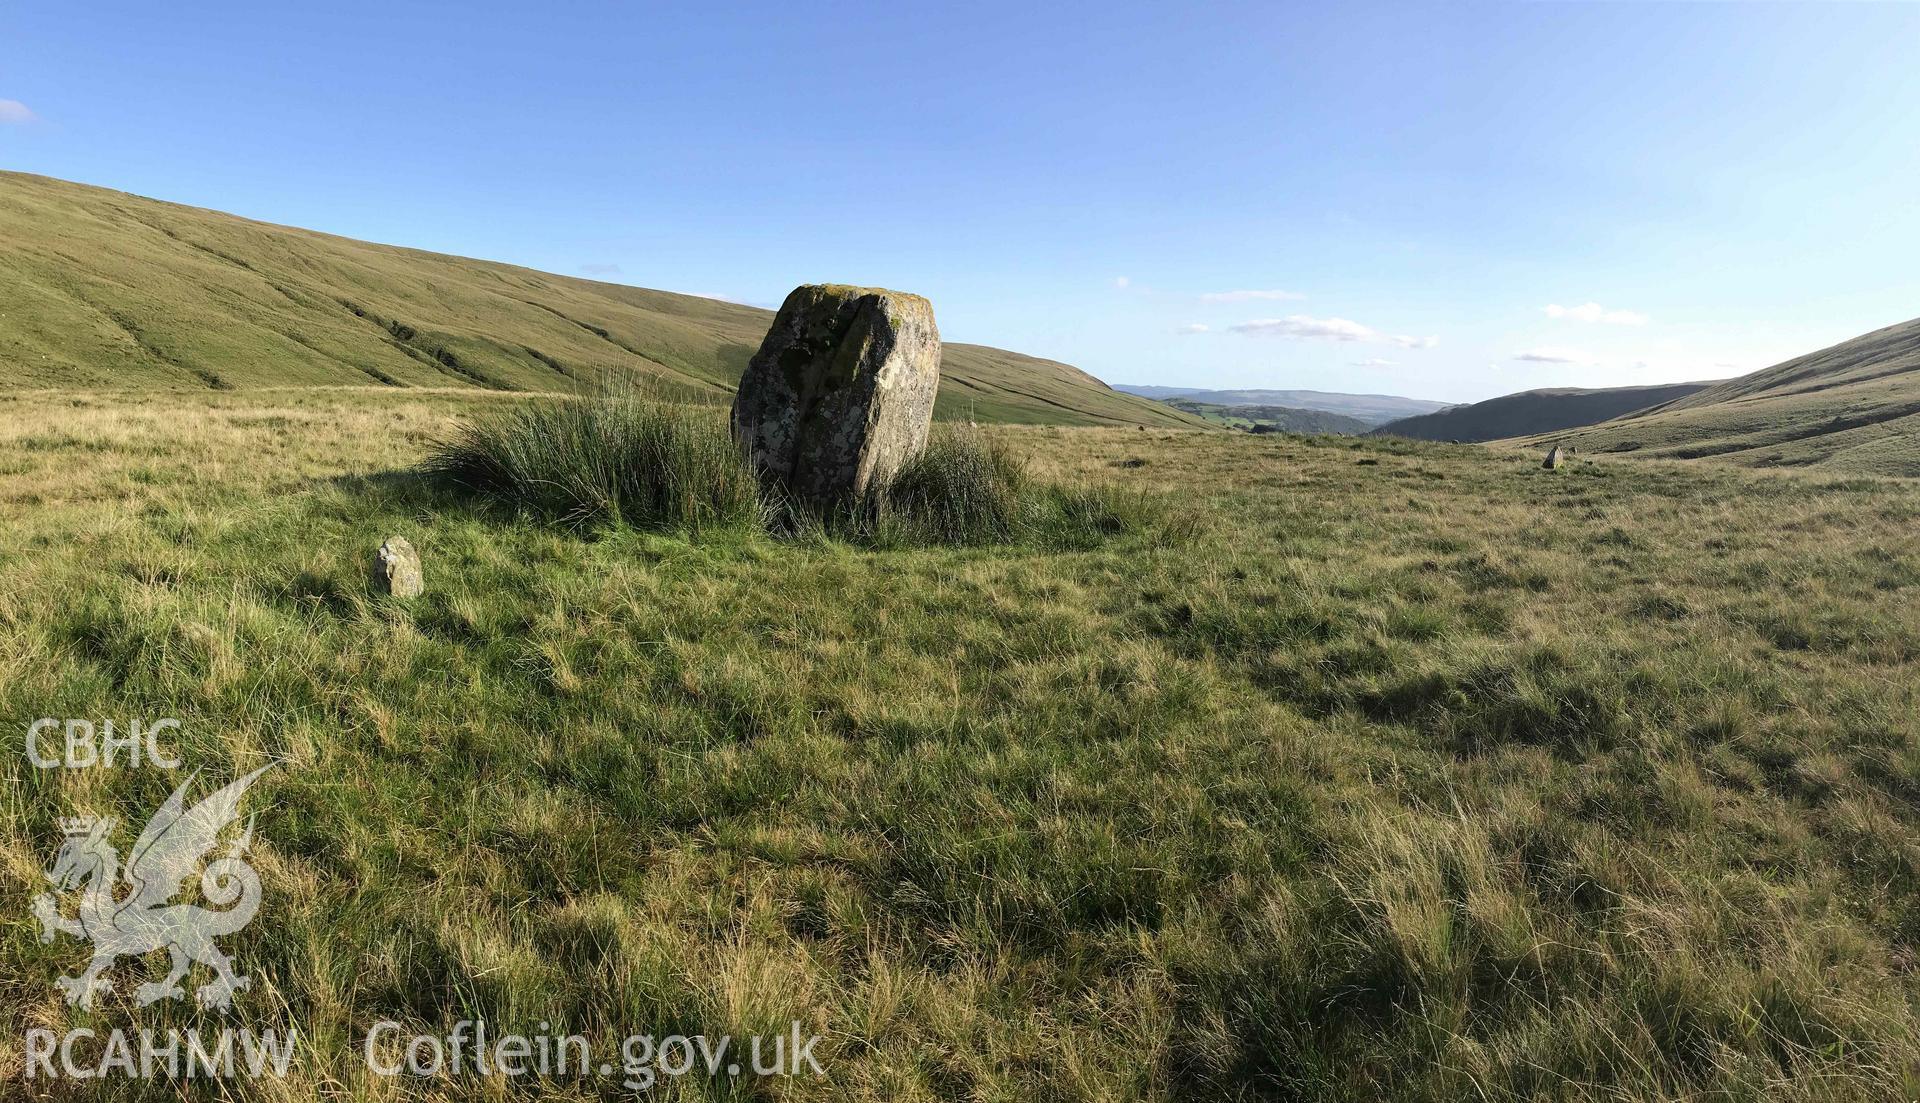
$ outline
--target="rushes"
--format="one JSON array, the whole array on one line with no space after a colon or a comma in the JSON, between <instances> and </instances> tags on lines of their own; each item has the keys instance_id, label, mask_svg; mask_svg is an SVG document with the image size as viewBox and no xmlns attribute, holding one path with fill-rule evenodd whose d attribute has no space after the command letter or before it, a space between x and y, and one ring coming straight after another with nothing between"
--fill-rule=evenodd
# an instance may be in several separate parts
<instances>
[{"instance_id":1,"label":"rushes","mask_svg":"<svg viewBox=\"0 0 1920 1103\"><path fill-rule=\"evenodd\" d=\"M863 513L842 527L848 537L883 546L1030 544L1069 549L1095 546L1108 538L1142 532L1172 523L1172 515L1159 497L1106 484L1059 485L1034 480L1020 456L1005 444L973 428L941 433L882 490Z\"/></svg>"},{"instance_id":2,"label":"rushes","mask_svg":"<svg viewBox=\"0 0 1920 1103\"><path fill-rule=\"evenodd\" d=\"M855 524L881 542L907 544L987 544L1009 542L1020 529L1024 497L1029 483L1024 463L1004 445L973 430L937 436L920 455L906 464L892 482L877 494L864 524Z\"/></svg>"},{"instance_id":3,"label":"rushes","mask_svg":"<svg viewBox=\"0 0 1920 1103\"><path fill-rule=\"evenodd\" d=\"M425 466L429 474L534 514L576 526L608 525L697 530L758 525L762 509L755 478L721 423L708 411L674 405L616 384L591 395L488 411L464 425L453 439L440 445Z\"/></svg>"},{"instance_id":4,"label":"rushes","mask_svg":"<svg viewBox=\"0 0 1920 1103\"><path fill-rule=\"evenodd\" d=\"M925 451L862 502L820 516L793 503L769 503L725 426L709 409L676 405L626 386L610 385L590 395L490 410L463 425L425 464L427 474L531 515L581 528L603 526L677 530L803 531L870 547L977 546L1029 543L1062 548L1092 547L1109 538L1147 530L1166 519L1168 512L1154 496L1096 484L1066 486L1037 482L1014 449L974 429L938 433Z\"/></svg>"}]
</instances>

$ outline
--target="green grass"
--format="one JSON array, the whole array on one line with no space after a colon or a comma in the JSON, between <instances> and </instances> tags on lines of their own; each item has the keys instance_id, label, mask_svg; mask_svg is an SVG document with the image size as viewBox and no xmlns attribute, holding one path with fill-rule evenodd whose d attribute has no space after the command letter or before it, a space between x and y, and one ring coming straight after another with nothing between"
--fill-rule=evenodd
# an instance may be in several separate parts
<instances>
[{"instance_id":1,"label":"green grass","mask_svg":"<svg viewBox=\"0 0 1920 1103\"><path fill-rule=\"evenodd\" d=\"M593 394L495 408L467 421L437 449L422 468L426 476L485 497L517 511L580 528L606 525L685 530L694 534L717 528L759 528L765 511L755 476L721 419L706 409L668 403L616 384Z\"/></svg>"},{"instance_id":2,"label":"green grass","mask_svg":"<svg viewBox=\"0 0 1920 1103\"><path fill-rule=\"evenodd\" d=\"M420 467L420 477L521 516L559 523L574 530L633 527L699 536L718 530L850 540L868 547L1034 543L1088 548L1107 538L1162 527L1171 533L1187 523L1160 497L1104 484L1054 485L1030 479L1025 460L1010 444L976 429L942 429L923 452L861 501L839 503L823 515L784 499L777 487L761 487L723 420L708 408L672 403L625 385L611 384L588 394L494 407L462 422Z\"/></svg>"},{"instance_id":3,"label":"green grass","mask_svg":"<svg viewBox=\"0 0 1920 1103\"><path fill-rule=\"evenodd\" d=\"M1171 495L1081 479L1066 484L1035 478L1022 451L1010 441L974 429L937 433L924 453L910 462L863 507L826 521L821 531L877 549L948 545L959 546L1023 545L1056 549L1090 549L1116 537L1181 539L1190 534L1199 520L1176 505Z\"/></svg>"},{"instance_id":4,"label":"green grass","mask_svg":"<svg viewBox=\"0 0 1920 1103\"><path fill-rule=\"evenodd\" d=\"M1917 1090L1920 932L1920 601L1920 487L1909 481L1601 458L1542 472L1535 454L1378 440L1032 427L987 430L1040 484L1081 503L1178 498L1193 524L1117 525L1097 543L928 544L568 527L485 508L409 476L458 420L523 401L505 396L242 390L132 400L73 394L0 395L0 627L0 862L0 1046L34 1026L214 1023L186 1009L135 1012L121 995L90 1016L68 1010L50 984L82 956L75 942L38 943L27 905L66 814L113 811L141 823L174 783L156 771L39 772L20 753L31 717L181 717L178 751L214 781L277 760L255 791L263 915L228 943L257 986L238 1001L238 1022L298 1027L305 1038L292 1082L245 1098L474 1098L463 1082L382 1084L360 1067L357 1032L383 1016L441 1030L462 1017L588 1033L772 1031L795 1018L824 1034L825 1081L683 1083L681 1099L1902 1099ZM429 591L409 604L367 594L366 556L392 533L421 548ZM617 1095L569 1080L494 1095L583 1100ZM153 1097L107 1083L98 1098Z\"/></svg>"},{"instance_id":5,"label":"green grass","mask_svg":"<svg viewBox=\"0 0 1920 1103\"><path fill-rule=\"evenodd\" d=\"M994 544L1011 542L1020 532L1031 482L1023 459L1007 444L975 432L936 435L922 454L907 462L893 479L880 489L854 524L882 542L897 544Z\"/></svg>"},{"instance_id":6,"label":"green grass","mask_svg":"<svg viewBox=\"0 0 1920 1103\"><path fill-rule=\"evenodd\" d=\"M771 311L724 301L567 277L503 264L357 241L32 175L0 172L0 301L0 361L7 365L4 387L150 391L344 386L573 392L607 377L632 377L691 401L724 405L773 318ZM945 345L935 414L943 419L1081 425L1197 425L1195 419L1153 402L1120 393L1069 365L976 345Z\"/></svg>"}]
</instances>

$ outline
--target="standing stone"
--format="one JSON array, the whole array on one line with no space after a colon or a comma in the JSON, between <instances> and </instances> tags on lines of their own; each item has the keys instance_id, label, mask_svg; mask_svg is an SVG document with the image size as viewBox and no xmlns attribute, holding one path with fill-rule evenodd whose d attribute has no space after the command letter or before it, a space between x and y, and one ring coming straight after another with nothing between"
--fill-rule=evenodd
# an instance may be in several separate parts
<instances>
[{"instance_id":1,"label":"standing stone","mask_svg":"<svg viewBox=\"0 0 1920 1103\"><path fill-rule=\"evenodd\" d=\"M387 539L380 547L374 557L371 582L374 592L400 598L418 597L424 590L424 580L419 556L409 541L402 537L395 536Z\"/></svg>"},{"instance_id":2,"label":"standing stone","mask_svg":"<svg viewBox=\"0 0 1920 1103\"><path fill-rule=\"evenodd\" d=\"M1545 457L1542 466L1546 469L1555 469L1560 466L1563 460L1561 447L1557 445L1552 447Z\"/></svg>"},{"instance_id":3,"label":"standing stone","mask_svg":"<svg viewBox=\"0 0 1920 1103\"><path fill-rule=\"evenodd\" d=\"M733 431L760 477L813 504L827 505L856 499L888 480L926 445L939 376L940 342L930 303L920 296L882 289L832 285L803 285L789 294L741 381L732 410Z\"/></svg>"}]
</instances>

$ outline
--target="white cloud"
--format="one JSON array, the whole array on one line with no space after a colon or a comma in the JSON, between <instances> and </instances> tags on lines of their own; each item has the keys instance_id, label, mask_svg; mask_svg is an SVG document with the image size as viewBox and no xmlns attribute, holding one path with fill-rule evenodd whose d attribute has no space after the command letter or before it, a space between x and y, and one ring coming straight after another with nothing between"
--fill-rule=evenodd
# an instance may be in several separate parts
<instances>
[{"instance_id":1,"label":"white cloud","mask_svg":"<svg viewBox=\"0 0 1920 1103\"><path fill-rule=\"evenodd\" d=\"M33 111L19 101L10 99L0 99L0 124L24 124L36 121L37 117Z\"/></svg>"},{"instance_id":2,"label":"white cloud","mask_svg":"<svg viewBox=\"0 0 1920 1103\"><path fill-rule=\"evenodd\" d=\"M1246 335L1355 342L1390 343L1411 349L1433 348L1439 342L1437 337L1418 337L1384 334L1360 323L1338 317L1319 319L1304 315L1291 315L1285 318L1255 320L1228 327L1234 332Z\"/></svg>"},{"instance_id":3,"label":"white cloud","mask_svg":"<svg viewBox=\"0 0 1920 1103\"><path fill-rule=\"evenodd\" d=\"M1199 296L1200 301L1214 303L1235 303L1253 301L1276 301L1305 299L1305 295L1290 291L1274 289L1272 290L1235 290L1220 292L1204 293Z\"/></svg>"},{"instance_id":4,"label":"white cloud","mask_svg":"<svg viewBox=\"0 0 1920 1103\"><path fill-rule=\"evenodd\" d=\"M1283 319L1267 319L1250 321L1230 327L1233 332L1250 335L1343 341L1374 341L1380 339L1380 334L1368 327L1348 319L1334 318L1318 319L1303 315L1293 315Z\"/></svg>"},{"instance_id":5,"label":"white cloud","mask_svg":"<svg viewBox=\"0 0 1920 1103\"><path fill-rule=\"evenodd\" d=\"M1183 335L1188 335L1204 333L1209 331L1210 326L1200 323L1191 323L1178 328L1176 332Z\"/></svg>"},{"instance_id":6,"label":"white cloud","mask_svg":"<svg viewBox=\"0 0 1920 1103\"><path fill-rule=\"evenodd\" d=\"M1649 317L1640 313L1624 310L1610 310L1594 302L1589 302L1569 308L1558 304L1550 304L1543 308L1548 317L1582 322L1637 326L1646 324Z\"/></svg>"},{"instance_id":7,"label":"white cloud","mask_svg":"<svg viewBox=\"0 0 1920 1103\"><path fill-rule=\"evenodd\" d=\"M591 275L615 275L621 273L621 267L616 263L587 263L580 266L582 272Z\"/></svg>"},{"instance_id":8,"label":"white cloud","mask_svg":"<svg viewBox=\"0 0 1920 1103\"><path fill-rule=\"evenodd\" d=\"M1514 354L1513 359L1518 361L1561 364L1589 364L1594 362L1592 357L1581 351L1563 348L1538 348Z\"/></svg>"},{"instance_id":9,"label":"white cloud","mask_svg":"<svg viewBox=\"0 0 1920 1103\"><path fill-rule=\"evenodd\" d=\"M1393 366L1397 363L1391 360L1380 358L1371 358L1350 362L1351 367L1371 368Z\"/></svg>"},{"instance_id":10,"label":"white cloud","mask_svg":"<svg viewBox=\"0 0 1920 1103\"><path fill-rule=\"evenodd\" d=\"M1113 287L1124 290L1129 287L1131 282L1130 278L1126 276L1117 276L1112 281Z\"/></svg>"}]
</instances>

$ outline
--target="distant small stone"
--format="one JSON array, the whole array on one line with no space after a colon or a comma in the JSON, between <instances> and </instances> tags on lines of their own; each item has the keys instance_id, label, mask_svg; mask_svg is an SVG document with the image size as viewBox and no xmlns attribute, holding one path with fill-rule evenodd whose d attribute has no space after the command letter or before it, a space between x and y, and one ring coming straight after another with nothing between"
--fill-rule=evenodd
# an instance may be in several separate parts
<instances>
[{"instance_id":1,"label":"distant small stone","mask_svg":"<svg viewBox=\"0 0 1920 1103\"><path fill-rule=\"evenodd\" d=\"M1563 463L1563 455L1561 447L1556 445L1549 450L1541 466L1545 469L1555 469Z\"/></svg>"},{"instance_id":2,"label":"distant small stone","mask_svg":"<svg viewBox=\"0 0 1920 1103\"><path fill-rule=\"evenodd\" d=\"M424 580L420 558L411 543L403 537L395 536L387 539L376 552L373 562L371 582L374 592L400 598L418 597L424 590Z\"/></svg>"}]
</instances>

